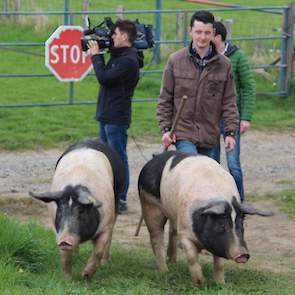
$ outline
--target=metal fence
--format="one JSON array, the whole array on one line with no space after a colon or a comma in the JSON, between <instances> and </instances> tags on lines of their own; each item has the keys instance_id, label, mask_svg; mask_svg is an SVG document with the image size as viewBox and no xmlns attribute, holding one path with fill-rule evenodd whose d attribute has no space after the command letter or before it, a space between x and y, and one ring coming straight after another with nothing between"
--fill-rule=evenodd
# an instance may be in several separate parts
<instances>
[{"instance_id":1,"label":"metal fence","mask_svg":"<svg viewBox=\"0 0 295 295\"><path fill-rule=\"evenodd\" d=\"M244 36L237 36L233 34L231 38L233 42L242 44L249 49L249 56L257 58L252 65L253 69L267 71L277 71L276 82L279 86L276 91L260 91L256 95L281 96L288 96L291 91L291 85L293 70L294 48L294 35L295 3L286 6L264 7L247 7L221 8L207 9L216 14L227 14L231 15L237 12L250 13L260 13L263 18L271 14L271 22L274 17L279 17L280 27L268 29L267 35L264 31L257 35L246 29ZM157 63L161 58L165 58L177 47L188 45L189 40L187 32L189 17L196 9L162 9L159 5L156 10L128 10L122 12L129 18L134 16L146 19L149 24L152 20L155 30L155 45L153 51L153 61ZM68 1L64 0L64 11L49 11L45 12L29 11L6 11L0 12L0 21L6 18L11 21L21 17L25 18L29 17L32 19L40 17L56 17L59 24L72 25L81 25L82 15L95 16L117 15L119 11L71 11L68 6ZM97 101L75 100L75 82L67 82L69 85L69 96L67 101L39 102L35 99L28 103L1 103L0 107L21 107L44 106L86 104L93 104ZM54 76L50 73L13 73L8 69L0 66L0 79L29 78L44 78ZM15 48L27 48L38 47L40 56L40 51L44 46L46 40L39 42L0 42L0 49ZM275 60L257 59L258 52L264 51L266 50L277 53ZM150 70L146 69L140 73L144 74L158 73L161 76L162 70L160 67L157 69ZM175 31L170 31L171 21L172 17L175 24L181 19L181 24L176 27ZM157 98L152 98L136 99L135 97L134 101L144 101L157 100ZM272 42L272 45L260 46L260 42ZM0 96L5 92L5 86L2 82L2 90ZM252 23L248 20L248 27ZM57 80L56 83L65 83ZM255 43L259 46L250 45ZM89 73L90 76L95 74Z\"/></svg>"}]
</instances>

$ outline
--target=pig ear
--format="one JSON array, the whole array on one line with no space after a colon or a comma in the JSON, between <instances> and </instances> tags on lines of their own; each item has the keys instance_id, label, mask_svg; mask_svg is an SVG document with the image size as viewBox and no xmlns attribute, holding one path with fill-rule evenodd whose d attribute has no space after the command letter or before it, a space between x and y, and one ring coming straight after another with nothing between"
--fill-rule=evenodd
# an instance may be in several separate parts
<instances>
[{"instance_id":1,"label":"pig ear","mask_svg":"<svg viewBox=\"0 0 295 295\"><path fill-rule=\"evenodd\" d=\"M80 204L85 205L93 205L94 203L93 197L92 199L90 195L90 194L84 191L79 191L78 195L78 199L77 200Z\"/></svg>"},{"instance_id":2,"label":"pig ear","mask_svg":"<svg viewBox=\"0 0 295 295\"><path fill-rule=\"evenodd\" d=\"M29 192L30 196L34 197L35 198L44 202L49 203L47 202L57 201L62 197L63 193L63 191L60 191L56 192L52 192L38 193Z\"/></svg>"},{"instance_id":3,"label":"pig ear","mask_svg":"<svg viewBox=\"0 0 295 295\"><path fill-rule=\"evenodd\" d=\"M82 189L78 189L78 197L77 201L81 204L84 205L93 205L97 207L100 207L102 204L93 198L88 190Z\"/></svg>"},{"instance_id":4,"label":"pig ear","mask_svg":"<svg viewBox=\"0 0 295 295\"><path fill-rule=\"evenodd\" d=\"M244 214L255 215L263 216L265 217L274 215L274 213L270 211L261 211L253 207L249 204L248 204L242 203L244 204L239 204L240 209Z\"/></svg>"},{"instance_id":5,"label":"pig ear","mask_svg":"<svg viewBox=\"0 0 295 295\"><path fill-rule=\"evenodd\" d=\"M208 208L203 211L202 214L210 214L221 215L225 213L225 203L215 203L217 204L213 204Z\"/></svg>"}]
</instances>

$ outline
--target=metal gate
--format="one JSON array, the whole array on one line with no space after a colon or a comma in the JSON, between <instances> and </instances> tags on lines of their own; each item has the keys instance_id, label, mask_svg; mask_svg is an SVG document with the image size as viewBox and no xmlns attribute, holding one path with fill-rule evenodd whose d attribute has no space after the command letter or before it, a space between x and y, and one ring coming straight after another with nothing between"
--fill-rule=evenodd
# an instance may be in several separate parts
<instances>
[{"instance_id":1,"label":"metal gate","mask_svg":"<svg viewBox=\"0 0 295 295\"><path fill-rule=\"evenodd\" d=\"M266 72L271 71L277 71L277 81L272 84L278 85L277 89L269 91L260 91L256 95L279 96L288 96L291 91L291 85L293 70L294 48L294 35L295 3L286 6L264 7L246 7L226 8L206 9L216 14L222 14L239 12L239 14L260 13L261 17L273 19L278 16L282 25L277 28L269 28L267 34L254 35L248 32L243 36L232 36L231 40L244 44L249 43L253 44L259 42L272 42L270 50L267 46L262 50L276 51L274 55L274 61L265 63L257 58L257 64L252 64L252 68L256 70L260 69ZM163 59L178 46L184 46L188 44L188 39L187 30L189 17L196 9L175 9L167 10L157 9L155 10L137 10L121 11L120 13L129 18L139 17L153 23L155 30L155 44L152 55L153 62L160 62L161 55ZM21 19L25 20L28 19L33 23L41 18L54 19L50 22L51 32L56 24L75 25L81 25L81 20L83 15L88 15L93 18L97 18L108 15L115 16L119 11L72 11L69 9L68 0L65 0L63 10L61 11L48 11L44 12L30 11L6 11L0 12L0 23L9 21L12 25ZM15 107L49 106L64 105L87 104L95 104L96 100L75 99L75 94L76 82L60 82L56 79L56 84L61 83L68 85L68 98L63 97L57 97L52 101L40 101L35 97L25 97L26 103L9 103L8 101L14 102L14 98L8 98L4 96L8 93L12 83L1 83L0 108ZM11 79L28 79L32 78L41 79L49 79L54 76L47 71L44 64L39 73L32 71L31 73L23 72L13 73L13 62L10 64L0 65L0 82L7 81ZM45 40L41 42L7 42L3 42L0 38L0 54L8 50L18 52L34 54L26 49L29 48L38 48L35 53L41 57L43 56ZM156 67L152 70L146 69L141 72L142 75L149 74L156 74L161 75L162 71L162 66ZM154 97L149 97L145 98L134 98L134 101L154 101L158 99ZM171 19L175 17L175 32L170 33ZM250 50L255 46L247 45ZM88 76L94 76L93 71ZM252 50L253 55L258 53ZM16 101L21 100L16 97ZM38 97L38 89L36 94Z\"/></svg>"}]
</instances>

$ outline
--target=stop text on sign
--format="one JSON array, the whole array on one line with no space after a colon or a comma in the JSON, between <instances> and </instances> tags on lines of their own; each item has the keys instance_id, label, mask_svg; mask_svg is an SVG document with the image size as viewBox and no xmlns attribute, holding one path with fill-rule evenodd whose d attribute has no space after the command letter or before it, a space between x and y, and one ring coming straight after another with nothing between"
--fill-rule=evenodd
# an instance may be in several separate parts
<instances>
[{"instance_id":1,"label":"stop text on sign","mask_svg":"<svg viewBox=\"0 0 295 295\"><path fill-rule=\"evenodd\" d=\"M88 73L92 69L92 64L89 53L82 51L81 43L81 39L83 35L83 31L82 27L78 26L59 26L56 30L48 39L45 44L45 64L49 69L59 80L64 81L79 81L83 79Z\"/></svg>"},{"instance_id":2,"label":"stop text on sign","mask_svg":"<svg viewBox=\"0 0 295 295\"><path fill-rule=\"evenodd\" d=\"M85 63L86 61L87 54L83 51L81 51L81 48L77 45L69 46L71 45L54 45L50 48L51 52L51 58L50 62L53 64L60 63L58 62L62 62L65 64L69 62L76 64L80 62Z\"/></svg>"}]
</instances>

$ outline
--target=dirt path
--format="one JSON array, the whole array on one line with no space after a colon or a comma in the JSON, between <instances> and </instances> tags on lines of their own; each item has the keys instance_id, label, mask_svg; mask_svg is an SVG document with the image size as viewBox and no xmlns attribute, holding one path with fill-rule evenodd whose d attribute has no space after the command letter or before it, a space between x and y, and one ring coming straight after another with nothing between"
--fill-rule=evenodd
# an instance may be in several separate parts
<instances>
[{"instance_id":1,"label":"dirt path","mask_svg":"<svg viewBox=\"0 0 295 295\"><path fill-rule=\"evenodd\" d=\"M45 206L29 198L27 192L32 190L38 192L48 190L56 161L62 150L49 150L48 151L8 152L0 152L0 210L21 220L26 221L31 218L35 218L48 227L47 212ZM245 192L265 193L286 189L295 186L295 133L278 133L266 134L262 132L253 131L242 138L242 160L245 177ZM261 209L271 210L275 212L275 216L269 218L255 217L249 217L246 221L246 238L252 258L249 263L258 268L264 268L280 273L291 271L295 273L295 221L290 220L285 214L279 211L271 201L256 200L255 206ZM161 148L160 144L136 143L131 140L128 148L131 174L131 182L129 192L129 211L127 215L118 216L114 236L114 241L127 246L140 246L149 247L149 240L146 227L142 227L139 237L135 237L134 233L140 216L140 207L136 190L137 177L146 160L151 158L152 154L159 152Z\"/></svg>"}]
</instances>

